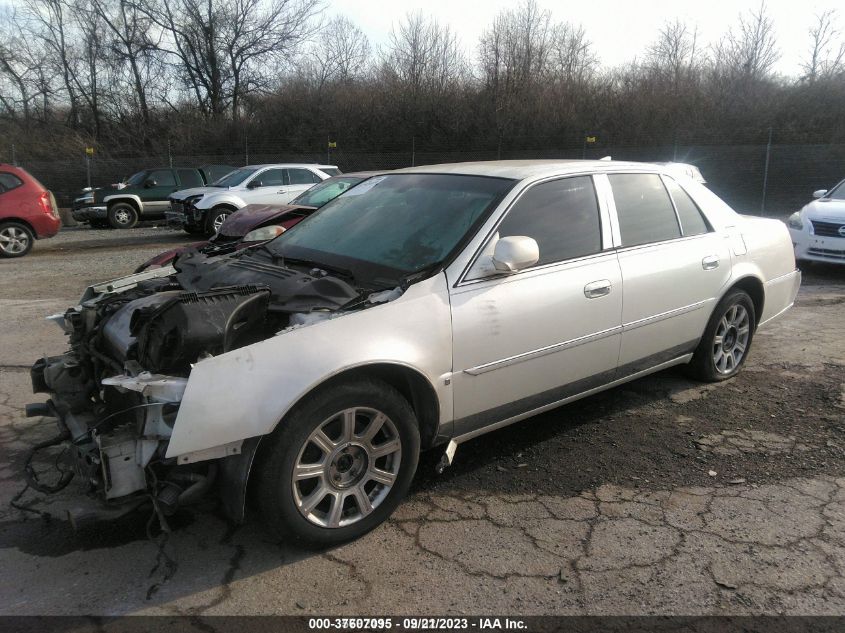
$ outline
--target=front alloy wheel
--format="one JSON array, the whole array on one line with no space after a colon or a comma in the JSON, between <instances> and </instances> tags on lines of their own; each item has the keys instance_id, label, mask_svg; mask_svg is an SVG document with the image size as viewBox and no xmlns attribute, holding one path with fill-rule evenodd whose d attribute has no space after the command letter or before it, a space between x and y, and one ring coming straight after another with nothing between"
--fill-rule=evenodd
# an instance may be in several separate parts
<instances>
[{"instance_id":1,"label":"front alloy wheel","mask_svg":"<svg viewBox=\"0 0 845 633\"><path fill-rule=\"evenodd\" d=\"M293 470L292 483L294 499L299 512L312 523L327 528L337 528L355 523L372 513L387 497L398 476L402 454L402 446L396 426L384 412L368 408L348 408L327 419L311 434L300 452Z\"/></svg>"},{"instance_id":2,"label":"front alloy wheel","mask_svg":"<svg viewBox=\"0 0 845 633\"><path fill-rule=\"evenodd\" d=\"M263 438L253 468L258 505L270 530L280 537L291 536L300 541L318 545L334 545L359 537L386 520L407 492L416 469L420 447L420 437L417 419L409 403L394 387L378 380L361 379L342 383L334 382L319 389L295 407L269 436Z\"/></svg>"}]
</instances>

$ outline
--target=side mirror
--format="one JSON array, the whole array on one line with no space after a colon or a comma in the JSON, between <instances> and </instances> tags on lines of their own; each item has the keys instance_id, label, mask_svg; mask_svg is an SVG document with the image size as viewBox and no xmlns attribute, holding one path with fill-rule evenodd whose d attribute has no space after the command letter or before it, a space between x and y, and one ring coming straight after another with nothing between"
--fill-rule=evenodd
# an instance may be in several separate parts
<instances>
[{"instance_id":1,"label":"side mirror","mask_svg":"<svg viewBox=\"0 0 845 633\"><path fill-rule=\"evenodd\" d=\"M813 197L817 199L822 197L829 191L825 189L821 189L813 192Z\"/></svg>"},{"instance_id":2,"label":"side mirror","mask_svg":"<svg viewBox=\"0 0 845 633\"><path fill-rule=\"evenodd\" d=\"M500 272L514 273L536 264L539 259L539 248L535 239L525 236L510 236L497 240L493 255L493 263L496 270Z\"/></svg>"},{"instance_id":3,"label":"side mirror","mask_svg":"<svg viewBox=\"0 0 845 633\"><path fill-rule=\"evenodd\" d=\"M157 182L153 179L152 178L148 178L144 183L144 187L147 188L153 188L157 186Z\"/></svg>"},{"instance_id":4,"label":"side mirror","mask_svg":"<svg viewBox=\"0 0 845 633\"><path fill-rule=\"evenodd\" d=\"M247 186L248 189L254 189L262 186L262 184L259 178L255 178L248 183Z\"/></svg>"}]
</instances>

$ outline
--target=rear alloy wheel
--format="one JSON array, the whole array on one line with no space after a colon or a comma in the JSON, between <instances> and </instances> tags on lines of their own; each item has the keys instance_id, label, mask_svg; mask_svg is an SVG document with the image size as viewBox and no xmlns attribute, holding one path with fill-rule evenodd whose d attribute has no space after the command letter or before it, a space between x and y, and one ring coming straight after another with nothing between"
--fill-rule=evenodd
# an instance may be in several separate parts
<instances>
[{"instance_id":1,"label":"rear alloy wheel","mask_svg":"<svg viewBox=\"0 0 845 633\"><path fill-rule=\"evenodd\" d=\"M279 535L288 534L300 540L316 544L331 545L355 538L374 528L387 518L406 493L415 472L419 453L419 432L413 411L401 395L387 384L374 381L361 381L341 385L319 392L280 423L279 427L266 441L257 475L261 509L270 528Z\"/></svg>"},{"instance_id":2,"label":"rear alloy wheel","mask_svg":"<svg viewBox=\"0 0 845 633\"><path fill-rule=\"evenodd\" d=\"M208 214L206 221L206 235L211 236L217 233L227 217L233 213L232 209L225 207L214 207Z\"/></svg>"},{"instance_id":3,"label":"rear alloy wheel","mask_svg":"<svg viewBox=\"0 0 845 633\"><path fill-rule=\"evenodd\" d=\"M701 341L688 367L689 372L693 377L708 382L716 382L730 378L737 374L744 363L750 349L756 323L756 317L753 303L749 295L743 291L739 290L730 293L719 302L711 317Z\"/></svg>"},{"instance_id":4,"label":"rear alloy wheel","mask_svg":"<svg viewBox=\"0 0 845 633\"><path fill-rule=\"evenodd\" d=\"M116 203L109 207L108 214L109 223L113 228L120 229L128 229L134 227L138 221L138 213L134 206L128 203Z\"/></svg>"},{"instance_id":5,"label":"rear alloy wheel","mask_svg":"<svg viewBox=\"0 0 845 633\"><path fill-rule=\"evenodd\" d=\"M34 241L34 236L29 228L22 224L15 222L8 222L4 223L0 223L0 256L10 258L25 256L31 249Z\"/></svg>"}]
</instances>

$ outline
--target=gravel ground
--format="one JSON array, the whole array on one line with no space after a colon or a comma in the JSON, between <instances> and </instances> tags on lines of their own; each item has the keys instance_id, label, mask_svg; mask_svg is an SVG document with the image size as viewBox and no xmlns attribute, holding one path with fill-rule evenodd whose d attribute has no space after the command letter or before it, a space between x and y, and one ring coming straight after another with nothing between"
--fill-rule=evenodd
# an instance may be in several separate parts
<instances>
[{"instance_id":1,"label":"gravel ground","mask_svg":"<svg viewBox=\"0 0 845 633\"><path fill-rule=\"evenodd\" d=\"M148 227L124 232L74 229L41 243L23 260L0 261L0 307L4 325L0 337L0 614L365 614L653 614L843 614L845 604L845 267L808 266L797 305L784 318L759 332L745 370L733 380L713 386L690 382L677 370L666 371L528 420L460 446L453 467L435 476L436 453L424 455L411 495L389 522L358 541L332 550L306 551L269 539L254 520L237 529L225 523L212 505L178 514L171 535L147 534L145 515L88 525L75 532L62 520L47 521L7 505L22 486L20 467L27 445L51 432L49 426L22 416L23 404L38 399L29 392L27 368L38 355L63 351L63 336L40 317L74 302L86 284L123 274L153 254L192 241L191 237ZM29 492L23 499L57 515L70 499L41 500Z\"/></svg>"}]
</instances>

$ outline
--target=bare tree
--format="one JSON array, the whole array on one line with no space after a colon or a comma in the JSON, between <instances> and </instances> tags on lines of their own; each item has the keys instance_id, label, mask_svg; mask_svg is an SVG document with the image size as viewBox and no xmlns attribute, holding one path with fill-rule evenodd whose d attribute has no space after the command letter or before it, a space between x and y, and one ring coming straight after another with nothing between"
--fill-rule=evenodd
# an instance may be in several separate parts
<instances>
[{"instance_id":1,"label":"bare tree","mask_svg":"<svg viewBox=\"0 0 845 633\"><path fill-rule=\"evenodd\" d=\"M727 34L714 48L714 55L717 70L726 75L734 77L759 80L769 75L774 65L780 58L772 19L766 15L766 5L763 1L757 10L753 10L746 16L740 16L738 31L730 30Z\"/></svg>"},{"instance_id":2,"label":"bare tree","mask_svg":"<svg viewBox=\"0 0 845 633\"><path fill-rule=\"evenodd\" d=\"M660 77L669 80L676 88L683 82L696 75L703 62L703 52L698 45L697 29L690 30L686 24L677 20L665 23L661 29L657 39L648 49L646 57L646 62L649 69Z\"/></svg>"},{"instance_id":3,"label":"bare tree","mask_svg":"<svg viewBox=\"0 0 845 633\"><path fill-rule=\"evenodd\" d=\"M110 55L118 67L128 69L129 83L143 127L149 125L151 119L148 95L148 87L153 67L157 65L156 51L159 39L151 20L128 0L91 0L93 9L99 20Z\"/></svg>"},{"instance_id":4,"label":"bare tree","mask_svg":"<svg viewBox=\"0 0 845 633\"><path fill-rule=\"evenodd\" d=\"M836 9L829 9L816 16L816 23L810 28L811 46L809 57L802 65L804 72L804 79L812 82L818 79L830 77L840 74L845 70L845 41L841 41L837 48L835 40L842 35L835 25L835 21L837 13Z\"/></svg>"},{"instance_id":5,"label":"bare tree","mask_svg":"<svg viewBox=\"0 0 845 633\"><path fill-rule=\"evenodd\" d=\"M184 84L194 96L197 106L208 116L217 117L229 111L234 119L238 119L242 99L247 95L266 86L271 78L264 68L287 58L295 46L312 34L315 27L313 19L322 9L320 0L139 0L139 9L167 33L168 37L160 47L175 61L175 69L181 73Z\"/></svg>"},{"instance_id":6,"label":"bare tree","mask_svg":"<svg viewBox=\"0 0 845 633\"><path fill-rule=\"evenodd\" d=\"M313 46L309 52L308 61L317 85L317 89L321 89L327 82L347 82L363 74L369 65L371 56L371 47L368 38L357 26L344 16L335 16L320 31Z\"/></svg>"},{"instance_id":7,"label":"bare tree","mask_svg":"<svg viewBox=\"0 0 845 633\"><path fill-rule=\"evenodd\" d=\"M526 0L517 9L500 11L489 29L482 34L479 45L479 62L486 89L493 107L499 152L504 139L524 111L533 93L532 86L547 74L552 45L553 28L549 11L540 9L535 0Z\"/></svg>"},{"instance_id":8,"label":"bare tree","mask_svg":"<svg viewBox=\"0 0 845 633\"><path fill-rule=\"evenodd\" d=\"M567 85L580 85L584 83L594 74L598 67L599 61L592 44L587 37L583 26L577 26L567 23L563 23L555 26L552 31L549 62L550 70L557 79Z\"/></svg>"}]
</instances>

